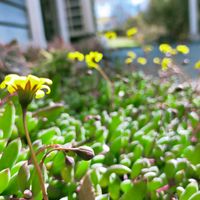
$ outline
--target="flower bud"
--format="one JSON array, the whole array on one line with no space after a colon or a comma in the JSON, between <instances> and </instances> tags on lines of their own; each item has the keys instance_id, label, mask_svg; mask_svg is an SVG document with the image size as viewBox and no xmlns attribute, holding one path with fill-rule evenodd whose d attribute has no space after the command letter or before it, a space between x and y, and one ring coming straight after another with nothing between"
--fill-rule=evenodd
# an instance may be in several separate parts
<instances>
[{"instance_id":1,"label":"flower bud","mask_svg":"<svg viewBox=\"0 0 200 200\"><path fill-rule=\"evenodd\" d=\"M30 190L26 189L23 194L24 194L24 198L27 199L31 199L32 197L32 192Z\"/></svg>"},{"instance_id":2,"label":"flower bud","mask_svg":"<svg viewBox=\"0 0 200 200\"><path fill-rule=\"evenodd\" d=\"M87 146L82 146L80 147L73 150L73 151L84 160L88 160L92 159L95 155L93 149Z\"/></svg>"}]
</instances>

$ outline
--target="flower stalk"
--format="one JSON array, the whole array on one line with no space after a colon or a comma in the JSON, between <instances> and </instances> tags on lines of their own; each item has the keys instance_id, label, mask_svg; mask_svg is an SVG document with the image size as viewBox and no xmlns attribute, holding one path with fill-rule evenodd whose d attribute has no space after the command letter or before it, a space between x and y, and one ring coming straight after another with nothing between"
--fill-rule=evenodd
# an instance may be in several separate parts
<instances>
[{"instance_id":1,"label":"flower stalk","mask_svg":"<svg viewBox=\"0 0 200 200\"><path fill-rule=\"evenodd\" d=\"M45 185L42 173L42 171L37 161L37 160L32 144L28 130L27 126L26 117L27 109L23 107L22 108L23 121L23 125L25 133L25 134L27 141L31 154L32 160L37 173L41 189L43 197L43 200L48 200L48 197L46 192Z\"/></svg>"}]
</instances>

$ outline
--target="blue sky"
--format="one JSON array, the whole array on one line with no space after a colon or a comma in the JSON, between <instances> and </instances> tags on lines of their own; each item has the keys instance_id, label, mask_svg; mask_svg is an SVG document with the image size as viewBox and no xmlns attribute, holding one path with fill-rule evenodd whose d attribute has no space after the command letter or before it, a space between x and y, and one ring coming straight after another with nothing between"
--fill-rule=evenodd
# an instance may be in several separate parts
<instances>
[{"instance_id":1,"label":"blue sky","mask_svg":"<svg viewBox=\"0 0 200 200\"><path fill-rule=\"evenodd\" d=\"M113 12L113 7L118 6L119 6L124 10L130 15L136 15L139 10L143 10L147 7L148 3L149 0L123 0L123 2L122 4L122 0L96 0L96 12L97 18L108 17L112 16L114 11Z\"/></svg>"}]
</instances>

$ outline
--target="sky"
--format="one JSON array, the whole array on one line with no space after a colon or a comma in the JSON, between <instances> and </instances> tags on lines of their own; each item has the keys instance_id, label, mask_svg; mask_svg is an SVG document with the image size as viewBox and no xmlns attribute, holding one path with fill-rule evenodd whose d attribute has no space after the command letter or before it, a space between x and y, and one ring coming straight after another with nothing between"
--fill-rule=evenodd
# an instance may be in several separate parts
<instances>
[{"instance_id":1,"label":"sky","mask_svg":"<svg viewBox=\"0 0 200 200\"><path fill-rule=\"evenodd\" d=\"M122 0L96 0L96 14L97 18L101 18L108 17L112 16L114 12L113 9L114 7L119 6L130 15L136 15L139 10L143 10L147 7L148 3L149 0L123 0L123 2L122 4Z\"/></svg>"}]
</instances>

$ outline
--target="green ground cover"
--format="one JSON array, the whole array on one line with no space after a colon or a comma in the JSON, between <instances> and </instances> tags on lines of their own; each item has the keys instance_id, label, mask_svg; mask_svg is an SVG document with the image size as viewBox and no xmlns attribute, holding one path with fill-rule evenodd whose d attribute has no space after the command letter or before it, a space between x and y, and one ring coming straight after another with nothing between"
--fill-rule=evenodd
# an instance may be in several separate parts
<instances>
[{"instance_id":1,"label":"green ground cover","mask_svg":"<svg viewBox=\"0 0 200 200\"><path fill-rule=\"evenodd\" d=\"M180 84L172 77L165 80L150 77L140 73L130 73L124 76L116 76L113 80L115 92L111 94L110 87L95 71L92 75L78 74L65 76L61 73L62 81L54 81L51 94L48 99L38 100L31 103L28 112L27 119L28 127L35 152L44 146L58 144L65 147L87 148L94 151L95 155L91 160L87 153L70 151L51 151L44 161L43 168L49 199L94 199L101 200L108 199L135 200L166 199L194 200L199 198L200 192L199 188L200 172L200 143L199 128L200 98L198 92L192 88L190 84ZM0 199L18 199L23 197L28 200L27 188L30 190L35 200L42 199L38 181L34 174L34 170L30 160L30 154L26 142L21 119L21 111L15 96L13 102L9 102L0 107L0 155ZM47 148L38 155L39 162L47 152ZM6 93L1 93L2 98ZM56 101L61 103L52 103Z\"/></svg>"}]
</instances>

